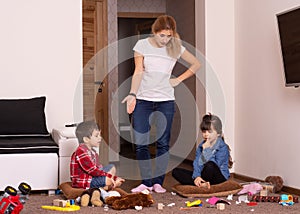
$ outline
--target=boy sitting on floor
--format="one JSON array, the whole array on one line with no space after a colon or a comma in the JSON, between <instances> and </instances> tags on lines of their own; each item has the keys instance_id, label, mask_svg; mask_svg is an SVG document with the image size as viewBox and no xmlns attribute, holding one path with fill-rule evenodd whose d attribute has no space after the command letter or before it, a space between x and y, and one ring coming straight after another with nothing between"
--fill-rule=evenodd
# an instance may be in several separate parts
<instances>
[{"instance_id":1,"label":"boy sitting on floor","mask_svg":"<svg viewBox=\"0 0 300 214\"><path fill-rule=\"evenodd\" d=\"M107 190L112 188L119 187L125 180L122 178L116 176L116 167L112 164L103 167L99 162L99 156L96 151L93 147L98 147L102 139L101 135L101 131L95 121L87 121L81 123L77 126L75 134L79 141L79 145L75 152L72 155L70 165L70 172L72 184L72 187L77 188L89 189L90 188L103 188Z\"/></svg>"}]
</instances>

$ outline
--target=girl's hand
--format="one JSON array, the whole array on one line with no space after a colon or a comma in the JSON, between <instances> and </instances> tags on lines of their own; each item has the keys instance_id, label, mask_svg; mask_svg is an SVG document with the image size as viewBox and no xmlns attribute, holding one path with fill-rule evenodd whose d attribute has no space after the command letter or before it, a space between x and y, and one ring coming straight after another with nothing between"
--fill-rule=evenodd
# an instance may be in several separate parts
<instances>
[{"instance_id":1,"label":"girl's hand","mask_svg":"<svg viewBox=\"0 0 300 214\"><path fill-rule=\"evenodd\" d=\"M133 95L129 95L125 97L122 101L122 103L125 103L126 101L127 107L127 113L130 114L134 111L136 103L136 97L132 96Z\"/></svg>"},{"instance_id":2,"label":"girl's hand","mask_svg":"<svg viewBox=\"0 0 300 214\"><path fill-rule=\"evenodd\" d=\"M200 177L198 177L194 179L194 184L199 187L202 185L200 184L206 182Z\"/></svg>"},{"instance_id":3,"label":"girl's hand","mask_svg":"<svg viewBox=\"0 0 300 214\"><path fill-rule=\"evenodd\" d=\"M210 189L210 184L211 183L207 182L200 177L198 177L194 180L194 184L199 187L204 187L208 189Z\"/></svg>"},{"instance_id":4,"label":"girl's hand","mask_svg":"<svg viewBox=\"0 0 300 214\"><path fill-rule=\"evenodd\" d=\"M171 78L169 81L170 85L173 87L175 87L181 83L181 81L177 78Z\"/></svg>"}]
</instances>

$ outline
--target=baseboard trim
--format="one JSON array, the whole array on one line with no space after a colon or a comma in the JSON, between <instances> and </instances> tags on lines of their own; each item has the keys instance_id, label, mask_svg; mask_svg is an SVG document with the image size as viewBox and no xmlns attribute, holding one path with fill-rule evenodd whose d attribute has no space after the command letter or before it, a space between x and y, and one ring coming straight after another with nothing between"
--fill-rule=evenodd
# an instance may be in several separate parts
<instances>
[{"instance_id":1,"label":"baseboard trim","mask_svg":"<svg viewBox=\"0 0 300 214\"><path fill-rule=\"evenodd\" d=\"M247 182L254 182L252 181L264 182L264 180L257 179L252 177L247 176L235 173L231 173L232 178L233 178ZM292 187L286 186L284 185L281 191L284 192L295 195L300 196L300 189L297 189Z\"/></svg>"}]
</instances>

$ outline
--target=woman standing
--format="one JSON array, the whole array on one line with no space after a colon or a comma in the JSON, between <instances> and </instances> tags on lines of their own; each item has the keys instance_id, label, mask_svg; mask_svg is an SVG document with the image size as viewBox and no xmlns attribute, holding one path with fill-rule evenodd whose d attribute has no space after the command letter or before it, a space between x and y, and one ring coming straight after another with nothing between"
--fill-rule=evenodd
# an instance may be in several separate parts
<instances>
[{"instance_id":1,"label":"woman standing","mask_svg":"<svg viewBox=\"0 0 300 214\"><path fill-rule=\"evenodd\" d=\"M200 64L194 55L193 55L182 46L179 36L176 30L176 23L173 17L167 15L163 15L158 17L152 26L152 32L153 36L139 40L133 48L134 54L135 70L132 78L131 89L129 95L125 97L122 103L127 103L127 113L132 114L133 140L136 145L136 157L139 162L139 166L142 179L142 184L130 191L134 192L139 192L146 189L154 191L158 193L164 193L166 190L162 187L169 158L169 145L171 129L174 113L175 106L174 87L193 75L200 68ZM153 123L156 125L157 134L156 138L157 147L155 168L153 174L150 154L148 146L150 143L150 130ZM191 66L179 76L175 78L171 78L172 71L177 61L180 57Z\"/></svg>"}]
</instances>

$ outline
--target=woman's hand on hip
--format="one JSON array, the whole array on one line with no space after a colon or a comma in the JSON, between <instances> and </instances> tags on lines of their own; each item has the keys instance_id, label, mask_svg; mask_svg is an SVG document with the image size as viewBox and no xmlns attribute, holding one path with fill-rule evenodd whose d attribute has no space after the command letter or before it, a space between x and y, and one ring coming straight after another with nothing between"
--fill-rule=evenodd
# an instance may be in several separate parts
<instances>
[{"instance_id":1,"label":"woman's hand on hip","mask_svg":"<svg viewBox=\"0 0 300 214\"><path fill-rule=\"evenodd\" d=\"M169 82L172 87L175 87L181 83L181 81L177 78L173 78L169 79Z\"/></svg>"},{"instance_id":2,"label":"woman's hand on hip","mask_svg":"<svg viewBox=\"0 0 300 214\"><path fill-rule=\"evenodd\" d=\"M122 103L125 103L126 101L127 107L127 113L130 114L134 111L136 103L136 97L131 95L126 96L123 100Z\"/></svg>"}]
</instances>

